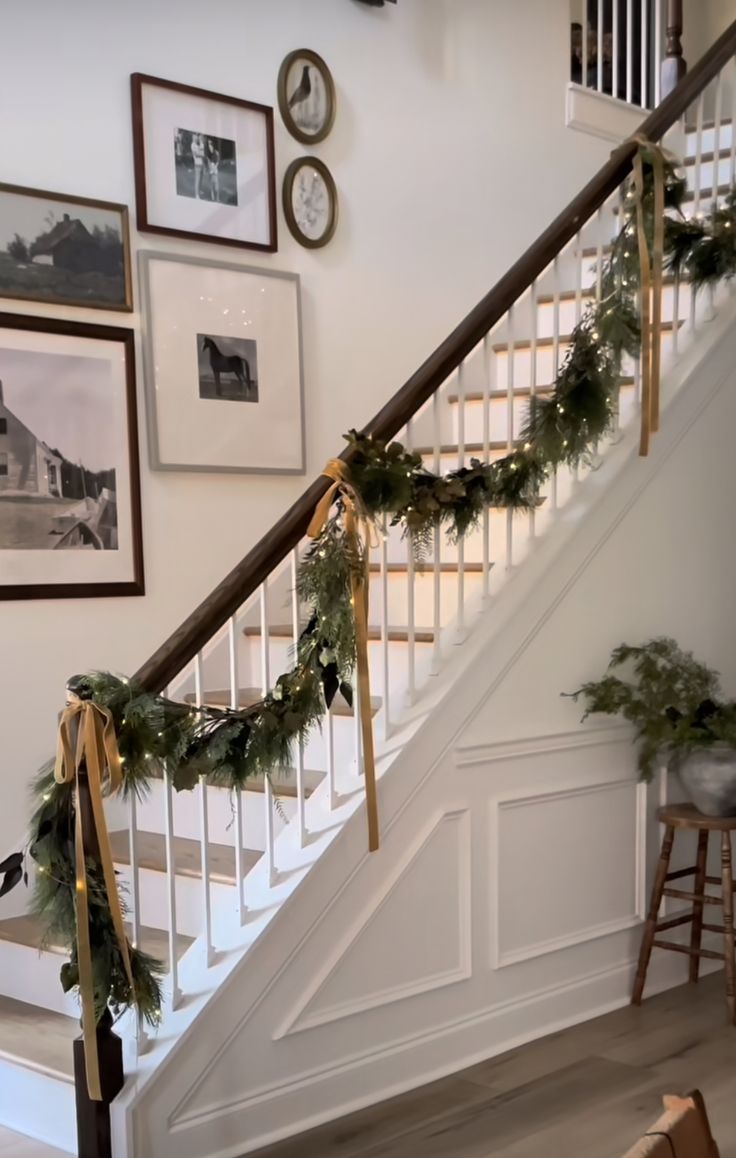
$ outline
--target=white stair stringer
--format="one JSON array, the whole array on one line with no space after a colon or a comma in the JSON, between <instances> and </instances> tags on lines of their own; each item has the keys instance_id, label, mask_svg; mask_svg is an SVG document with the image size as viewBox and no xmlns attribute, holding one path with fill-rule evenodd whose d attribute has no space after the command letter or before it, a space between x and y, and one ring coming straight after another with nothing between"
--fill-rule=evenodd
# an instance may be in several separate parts
<instances>
[{"instance_id":1,"label":"white stair stringer","mask_svg":"<svg viewBox=\"0 0 736 1158\"><path fill-rule=\"evenodd\" d=\"M447 662L379 750L381 851L369 856L360 783L331 814L324 783L306 803L309 844L300 850L292 825L276 841L278 882L271 890L262 859L246 879L252 917L241 930L229 906L214 910L215 967L207 971L198 941L180 964L181 985L190 998L165 1023L113 1108L116 1157L231 1158L399 1092L626 1001L644 906L648 833L657 835L647 791L638 786L628 729L591 729L500 754L518 770L532 753L544 753L553 772L552 787L526 793L523 803L550 798L572 808L588 797L606 824L632 811L632 882L622 881L609 918L537 944L506 947L485 898L485 888L499 889L501 797L475 808L472 769L482 757L456 751L463 730L502 682L598 554L722 392L736 358L736 304L725 290L717 296L718 316L682 349L663 381L662 427L646 460L637 455L638 433L633 424L604 454L599 468L586 477L519 568L514 569L485 612L469 619L465 644L445 650ZM673 955L652 965L652 989L676 983L680 976Z\"/></svg>"}]
</instances>

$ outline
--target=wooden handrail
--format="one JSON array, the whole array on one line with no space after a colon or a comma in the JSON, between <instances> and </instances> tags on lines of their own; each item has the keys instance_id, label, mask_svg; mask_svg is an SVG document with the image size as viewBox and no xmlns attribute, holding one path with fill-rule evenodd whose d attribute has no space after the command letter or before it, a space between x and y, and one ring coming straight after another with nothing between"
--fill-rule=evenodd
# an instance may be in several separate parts
<instances>
[{"instance_id":1,"label":"wooden handrail","mask_svg":"<svg viewBox=\"0 0 736 1158\"><path fill-rule=\"evenodd\" d=\"M610 159L511 268L365 427L366 434L391 439L457 368L629 174L638 145L629 140L613 152ZM135 679L151 692L160 692L194 657L303 538L315 506L330 484L322 475L309 486L288 511L136 673ZM719 38L669 96L644 121L639 131L652 140L660 140L736 53L736 20ZM341 457L350 459L348 449Z\"/></svg>"}]
</instances>

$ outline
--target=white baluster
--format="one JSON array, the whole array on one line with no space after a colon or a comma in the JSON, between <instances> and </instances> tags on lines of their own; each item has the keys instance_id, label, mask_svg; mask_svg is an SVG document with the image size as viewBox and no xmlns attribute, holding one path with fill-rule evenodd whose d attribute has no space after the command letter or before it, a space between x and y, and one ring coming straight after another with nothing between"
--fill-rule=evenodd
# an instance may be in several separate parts
<instances>
[{"instance_id":1,"label":"white baluster","mask_svg":"<svg viewBox=\"0 0 736 1158\"><path fill-rule=\"evenodd\" d=\"M510 454L514 449L514 403L515 381L515 352L514 329L514 308L512 305L507 314L507 449ZM505 566L508 571L513 565L513 540L514 512L510 507L506 509L506 559Z\"/></svg>"},{"instance_id":2,"label":"white baluster","mask_svg":"<svg viewBox=\"0 0 736 1158\"><path fill-rule=\"evenodd\" d=\"M604 208L602 205L598 211L596 225L597 246L596 247L596 285L595 289L596 297L596 301L600 303L602 296L602 277L603 255L603 236L605 217Z\"/></svg>"},{"instance_id":3,"label":"white baluster","mask_svg":"<svg viewBox=\"0 0 736 1158\"><path fill-rule=\"evenodd\" d=\"M335 748L334 737L334 717L332 708L330 708L327 714L327 738L326 742L327 746L327 767L330 811L334 810L338 805L338 795L336 781Z\"/></svg>"},{"instance_id":4,"label":"white baluster","mask_svg":"<svg viewBox=\"0 0 736 1158\"><path fill-rule=\"evenodd\" d=\"M306 798L304 772L304 743L300 740L296 746L295 756L296 766L297 812L297 825L300 847L304 848L308 839L306 824ZM292 634L295 662L297 661L299 640L301 632L299 599L297 586L299 559L298 551L295 547L291 553L292 618Z\"/></svg>"},{"instance_id":5,"label":"white baluster","mask_svg":"<svg viewBox=\"0 0 736 1158\"><path fill-rule=\"evenodd\" d=\"M661 101L661 79L663 56L663 25L662 21L663 11L663 4L667 0L653 0L655 11L654 44L654 106L657 107Z\"/></svg>"},{"instance_id":6,"label":"white baluster","mask_svg":"<svg viewBox=\"0 0 736 1158\"><path fill-rule=\"evenodd\" d=\"M246 917L244 856L243 858L244 834L243 792L237 787L234 791L235 821L234 838L236 886L238 897L238 909L240 924L244 925ZM236 712L240 706L240 689L238 651L238 625L237 616L233 614L228 623L229 678L230 682L230 708Z\"/></svg>"},{"instance_id":7,"label":"white baluster","mask_svg":"<svg viewBox=\"0 0 736 1158\"><path fill-rule=\"evenodd\" d=\"M730 160L730 175L729 182L731 186L736 185L736 56L732 62L730 85L731 89L732 102L731 107L731 137Z\"/></svg>"},{"instance_id":8,"label":"white baluster","mask_svg":"<svg viewBox=\"0 0 736 1158\"><path fill-rule=\"evenodd\" d=\"M696 147L694 173L694 202L693 215L698 219L701 215L702 177L703 138L704 112L704 96L702 92L697 101L696 122ZM694 331L696 316L696 295L691 284L690 301L690 328Z\"/></svg>"},{"instance_id":9,"label":"white baluster","mask_svg":"<svg viewBox=\"0 0 736 1158\"><path fill-rule=\"evenodd\" d=\"M463 643L465 636L465 543L462 536L458 541L457 552L458 569L457 576L457 623L455 639L456 644ZM464 468L465 462L465 362L458 367L458 468Z\"/></svg>"},{"instance_id":10,"label":"white baluster","mask_svg":"<svg viewBox=\"0 0 736 1158\"><path fill-rule=\"evenodd\" d=\"M530 394L530 411L534 406L537 391L538 361L538 330L539 318L538 285L536 278L532 283L530 294L531 319L530 368L529 388ZM533 507L529 512L529 536L534 539L536 532L536 512ZM578 261L582 265L582 254L578 254Z\"/></svg>"},{"instance_id":11,"label":"white baluster","mask_svg":"<svg viewBox=\"0 0 736 1158\"><path fill-rule=\"evenodd\" d=\"M641 7L641 65L640 69L641 83L641 108L648 108L648 79L649 57L648 34L649 7L648 0L642 0Z\"/></svg>"},{"instance_id":12,"label":"white baluster","mask_svg":"<svg viewBox=\"0 0 736 1158\"><path fill-rule=\"evenodd\" d=\"M356 667L353 683L353 717L354 751L355 768L356 776L361 777L364 771L361 722L360 715L360 703L359 684Z\"/></svg>"},{"instance_id":13,"label":"white baluster","mask_svg":"<svg viewBox=\"0 0 736 1158\"><path fill-rule=\"evenodd\" d=\"M559 287L560 283L559 272L559 257L555 257L552 268L553 274L553 335L552 358L552 386L556 380L560 359L560 308ZM550 498L552 510L556 511L558 507L558 470L554 468L551 475Z\"/></svg>"},{"instance_id":14,"label":"white baluster","mask_svg":"<svg viewBox=\"0 0 736 1158\"><path fill-rule=\"evenodd\" d=\"M434 635L430 674L437 675L440 669L441 599L441 530L439 522L435 526L433 537L433 619ZM435 392L432 398L433 438L433 473L439 477L441 470L441 441L440 406L439 393Z\"/></svg>"},{"instance_id":15,"label":"white baluster","mask_svg":"<svg viewBox=\"0 0 736 1158\"><path fill-rule=\"evenodd\" d=\"M266 579L259 588L261 663L261 692L263 697L267 696L271 688L269 619L268 608L268 585ZM275 860L275 845L274 822L275 803L272 782L267 773L264 784L265 832L266 853L270 887L275 885L278 875Z\"/></svg>"},{"instance_id":16,"label":"white baluster","mask_svg":"<svg viewBox=\"0 0 736 1158\"><path fill-rule=\"evenodd\" d=\"M131 878L131 922L132 926L131 935L131 943L136 948L141 949L140 871L139 873L138 850L137 797L133 789L129 797L129 847ZM148 1036L141 1018L137 1018L136 1023L135 1039L137 1056L141 1056L146 1050L148 1043Z\"/></svg>"},{"instance_id":17,"label":"white baluster","mask_svg":"<svg viewBox=\"0 0 736 1158\"><path fill-rule=\"evenodd\" d=\"M483 460L487 465L490 461L490 419L491 393L495 387L495 356L492 349L490 334L486 334L483 341L484 382L483 401ZM489 507L486 505L483 512L482 527L482 601L484 606L488 604L490 597L490 571L491 567L490 554L490 528L491 524Z\"/></svg>"},{"instance_id":18,"label":"white baluster","mask_svg":"<svg viewBox=\"0 0 736 1158\"><path fill-rule=\"evenodd\" d=\"M633 0L626 0L626 100L629 104L633 103L633 78L634 74L633 55L633 26L634 22L633 9Z\"/></svg>"},{"instance_id":19,"label":"white baluster","mask_svg":"<svg viewBox=\"0 0 736 1158\"><path fill-rule=\"evenodd\" d=\"M212 927L209 834L208 813L208 790L205 776L201 776L198 787L200 803L200 840L205 950L206 961L208 966L212 965L214 958L214 950L212 942ZM203 702L202 671L202 654L200 651L194 659L195 705L200 709Z\"/></svg>"},{"instance_id":20,"label":"white baluster","mask_svg":"<svg viewBox=\"0 0 736 1158\"><path fill-rule=\"evenodd\" d=\"M406 702L409 707L414 703L416 696L416 636L415 613L415 566L414 555L411 538L407 536L406 540L407 564L407 616L408 678L406 696ZM406 427L405 445L411 452L414 444L412 424L410 419Z\"/></svg>"},{"instance_id":21,"label":"white baluster","mask_svg":"<svg viewBox=\"0 0 736 1158\"><path fill-rule=\"evenodd\" d=\"M168 762L164 768L164 814L168 925L168 937L171 983L171 1010L177 1010L182 998L182 992L178 983L178 941L177 918L176 877L176 864L174 846L173 783L173 774Z\"/></svg>"},{"instance_id":22,"label":"white baluster","mask_svg":"<svg viewBox=\"0 0 736 1158\"><path fill-rule=\"evenodd\" d=\"M718 193L719 187L721 126L722 112L722 73L719 72L715 84L714 115L714 133L712 174L712 214L716 213L718 206Z\"/></svg>"},{"instance_id":23,"label":"white baluster","mask_svg":"<svg viewBox=\"0 0 736 1158\"><path fill-rule=\"evenodd\" d=\"M680 279L678 274L675 274L673 282L673 320L672 343L672 351L674 356L677 356L679 349L679 335L680 295Z\"/></svg>"},{"instance_id":24,"label":"white baluster","mask_svg":"<svg viewBox=\"0 0 736 1158\"><path fill-rule=\"evenodd\" d=\"M597 31L597 92L603 92L603 37L604 21L603 0L598 0Z\"/></svg>"},{"instance_id":25,"label":"white baluster","mask_svg":"<svg viewBox=\"0 0 736 1158\"><path fill-rule=\"evenodd\" d=\"M620 62L619 58L620 48L619 26L620 22L619 7L619 0L613 0L612 21L612 94L615 98L619 98L619 84Z\"/></svg>"},{"instance_id":26,"label":"white baluster","mask_svg":"<svg viewBox=\"0 0 736 1158\"><path fill-rule=\"evenodd\" d=\"M387 536L384 530L380 535L379 558L379 573L381 598L380 603L380 637L383 710L382 714L384 738L388 738L391 732L390 713L390 659L389 636L389 591ZM406 535L407 551L411 554L410 536Z\"/></svg>"},{"instance_id":27,"label":"white baluster","mask_svg":"<svg viewBox=\"0 0 736 1158\"><path fill-rule=\"evenodd\" d=\"M589 64L588 47L589 7L590 0L584 0L583 9L582 55L582 86L588 87L588 68Z\"/></svg>"}]
</instances>

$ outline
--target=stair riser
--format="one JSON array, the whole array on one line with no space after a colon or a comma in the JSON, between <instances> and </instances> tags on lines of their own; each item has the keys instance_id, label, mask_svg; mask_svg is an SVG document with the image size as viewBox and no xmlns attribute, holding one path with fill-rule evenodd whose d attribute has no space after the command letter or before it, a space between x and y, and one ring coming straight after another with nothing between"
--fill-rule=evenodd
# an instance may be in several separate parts
<instances>
[{"instance_id":1,"label":"stair riser","mask_svg":"<svg viewBox=\"0 0 736 1158\"><path fill-rule=\"evenodd\" d=\"M28 946L0 940L0 975L5 996L78 1019L80 1015L78 1000L72 995L64 994L59 981L59 971L67 958L60 953L42 952Z\"/></svg>"},{"instance_id":2,"label":"stair riser","mask_svg":"<svg viewBox=\"0 0 736 1158\"><path fill-rule=\"evenodd\" d=\"M414 624L426 625L434 623L435 603L435 582L429 560L423 569L415 570L413 583L414 601ZM408 624L409 602L409 582L407 574L389 574L387 583L388 595L388 620L391 624L404 625ZM457 597L457 573L441 573L440 578L440 596L439 601L441 627L449 624L454 619L454 603ZM374 623L382 608L382 583L379 575L374 574L371 578L371 617ZM466 594L469 595L478 588L482 581L482 576L470 573L465 576Z\"/></svg>"},{"instance_id":3,"label":"stair riser","mask_svg":"<svg viewBox=\"0 0 736 1158\"><path fill-rule=\"evenodd\" d=\"M544 302L538 306L538 323L537 336L542 339L553 337L555 311L554 302ZM578 318L576 301L566 299L559 302L559 333L570 335ZM666 284L663 288L663 309L662 314L664 322L672 322L674 315L674 287ZM597 259L585 257L583 261L583 271L582 282L585 287L595 286L596 280L595 264ZM679 316L682 321L687 317L688 291L684 286L679 295ZM582 314L593 299L591 298L582 298Z\"/></svg>"},{"instance_id":4,"label":"stair riser","mask_svg":"<svg viewBox=\"0 0 736 1158\"><path fill-rule=\"evenodd\" d=\"M464 437L467 444L483 444L484 434L484 405L482 401L473 401L464 403ZM507 399L492 399L489 404L490 442L503 441L507 438ZM528 397L521 397L514 400L514 439L519 439L528 416L530 402ZM633 386L629 384L623 387L620 394L620 410L622 423L628 420L634 405L635 395ZM456 442L459 436L459 415L455 413L451 442ZM506 451L491 451L490 460L502 456ZM473 451L472 455L483 460L484 456L481 452ZM457 412L460 404L454 404L453 409ZM427 459L427 464L431 466L431 461Z\"/></svg>"},{"instance_id":5,"label":"stair riser","mask_svg":"<svg viewBox=\"0 0 736 1158\"><path fill-rule=\"evenodd\" d=\"M210 840L217 844L232 846L234 842L235 825L234 820L234 799L229 792L220 788L209 788L208 793L208 825ZM173 809L174 817L174 832L175 836L200 841L201 833L199 788L193 792L174 793ZM244 847L262 851L265 847L265 793L243 793ZM152 785L151 792L139 808L138 823L140 830L162 834L166 832L164 801L165 794L163 784L159 780ZM291 817L295 811L295 800L283 797L281 804L285 815ZM280 818L275 817L276 831L280 831L283 823Z\"/></svg>"},{"instance_id":6,"label":"stair riser","mask_svg":"<svg viewBox=\"0 0 736 1158\"><path fill-rule=\"evenodd\" d=\"M141 868L139 872L141 910L140 923L151 928L165 930L169 929L168 880L165 873ZM193 938L200 935L204 930L203 881L194 877L176 876L176 925L178 933ZM237 908L237 893L233 885L210 882L212 906L231 902L234 912ZM129 865L117 866L119 878L128 898L128 904L132 909L132 872Z\"/></svg>"},{"instance_id":7,"label":"stair riser","mask_svg":"<svg viewBox=\"0 0 736 1158\"><path fill-rule=\"evenodd\" d=\"M719 135L719 150L731 149L733 127L731 123L720 124ZM703 129L702 136L702 152L713 152L715 148L715 129L713 127ZM688 157L695 156L697 145L697 132L693 129L689 129L686 135L686 145L685 152Z\"/></svg>"},{"instance_id":8,"label":"stair riser","mask_svg":"<svg viewBox=\"0 0 736 1158\"><path fill-rule=\"evenodd\" d=\"M5 1127L72 1154L77 1154L75 1098L74 1084L0 1058L0 1120ZM8 1158L14 1158L9 1149Z\"/></svg>"},{"instance_id":9,"label":"stair riser","mask_svg":"<svg viewBox=\"0 0 736 1158\"><path fill-rule=\"evenodd\" d=\"M507 512L494 510L489 513L491 560L503 562L506 531ZM480 527L468 532L463 542L465 563L483 563L483 533ZM444 623L452 622L455 618L457 605L457 576L448 576L452 581L448 584L447 597L442 597L441 616ZM449 542L443 532L441 539L441 562L457 564L458 560L458 546ZM389 561L403 561L405 557L405 547L401 542L390 537L387 545ZM529 519L526 514L515 516L515 535L526 536ZM450 471L457 466L457 458L449 455L441 458L441 471ZM372 583L371 590L371 608L380 609L380 590ZM426 560L426 571L421 583L432 583L432 568L433 560L431 556ZM477 582L478 575L465 575L466 592L473 593L478 589L467 584ZM538 522L543 515L543 511L537 511ZM380 694L380 686L376 686L376 694ZM433 466L428 460L428 466Z\"/></svg>"},{"instance_id":10,"label":"stair riser","mask_svg":"<svg viewBox=\"0 0 736 1158\"><path fill-rule=\"evenodd\" d=\"M408 677L408 645L404 642L391 642L389 646L392 686L396 694L400 694L407 687ZM275 679L277 674L289 669L293 662L291 646L289 641L271 636L270 641L271 670ZM381 641L368 643L368 654L371 680L372 694L381 695L383 654ZM244 669L246 679L249 685L258 683L261 661L261 638L257 636L248 639L248 655ZM371 622L375 624L379 622L380 594L376 593L372 583L371 600ZM416 646L417 652L432 645L417 642ZM308 759L307 764L312 767L322 765L314 765ZM428 626L417 623L417 627ZM394 626L403 627L406 625L400 624ZM340 720L341 725L345 722Z\"/></svg>"},{"instance_id":11,"label":"stair riser","mask_svg":"<svg viewBox=\"0 0 736 1158\"><path fill-rule=\"evenodd\" d=\"M711 188L714 184L714 175L717 174L716 185L731 185L733 181L731 167L731 157L723 157L716 162L711 160L701 162L700 189ZM696 166L692 164L687 167L686 173L689 190L694 192L696 185ZM719 151L723 150L725 144L721 142ZM704 152L710 151L704 147Z\"/></svg>"}]
</instances>

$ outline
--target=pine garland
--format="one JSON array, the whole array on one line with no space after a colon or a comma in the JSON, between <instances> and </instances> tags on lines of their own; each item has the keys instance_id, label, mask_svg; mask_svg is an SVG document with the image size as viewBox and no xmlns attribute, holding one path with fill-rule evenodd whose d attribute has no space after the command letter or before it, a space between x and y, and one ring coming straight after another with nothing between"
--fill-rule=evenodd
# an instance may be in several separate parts
<instances>
[{"instance_id":1,"label":"pine garland","mask_svg":"<svg viewBox=\"0 0 736 1158\"><path fill-rule=\"evenodd\" d=\"M542 487L557 468L589 462L616 419L623 357L638 355L641 337L637 300L640 281L633 191L625 196L622 228L600 273L601 295L576 326L551 393L531 399L519 446L490 464L472 458L469 465L439 476L426 469L420 457L396 442L388 443L352 432L347 435L352 483L369 518L402 528L420 557L439 527L455 542L466 536L489 507L526 511L539 505ZM339 693L351 704L355 662L355 630L350 597L352 571L365 566L365 558L347 545L340 499L333 515L300 564L297 587L300 600L310 610L297 646L294 665L260 701L240 711L177 703L107 673L95 673L72 680L70 690L111 710L124 767L124 794L144 795L155 777L167 772L178 792L202 783L236 789L291 765L294 746L305 743ZM50 936L67 946L71 960L61 968L64 989L77 986L74 892L74 796L70 787L54 783L52 766L45 766L34 784L35 805L27 850L12 854L0 866L4 877L0 897L25 878L24 858L27 851L37 865L34 905ZM687 187L672 163L666 161L666 270L690 281L695 292L736 274L736 189L708 220L685 221L681 211ZM153 1025L160 1020L162 964L133 949L134 992L130 989L115 942L99 871L91 864L90 916L98 1017L109 1006L117 1014L130 1007ZM644 213L651 237L653 218L652 165L644 148L645 182Z\"/></svg>"}]
</instances>

